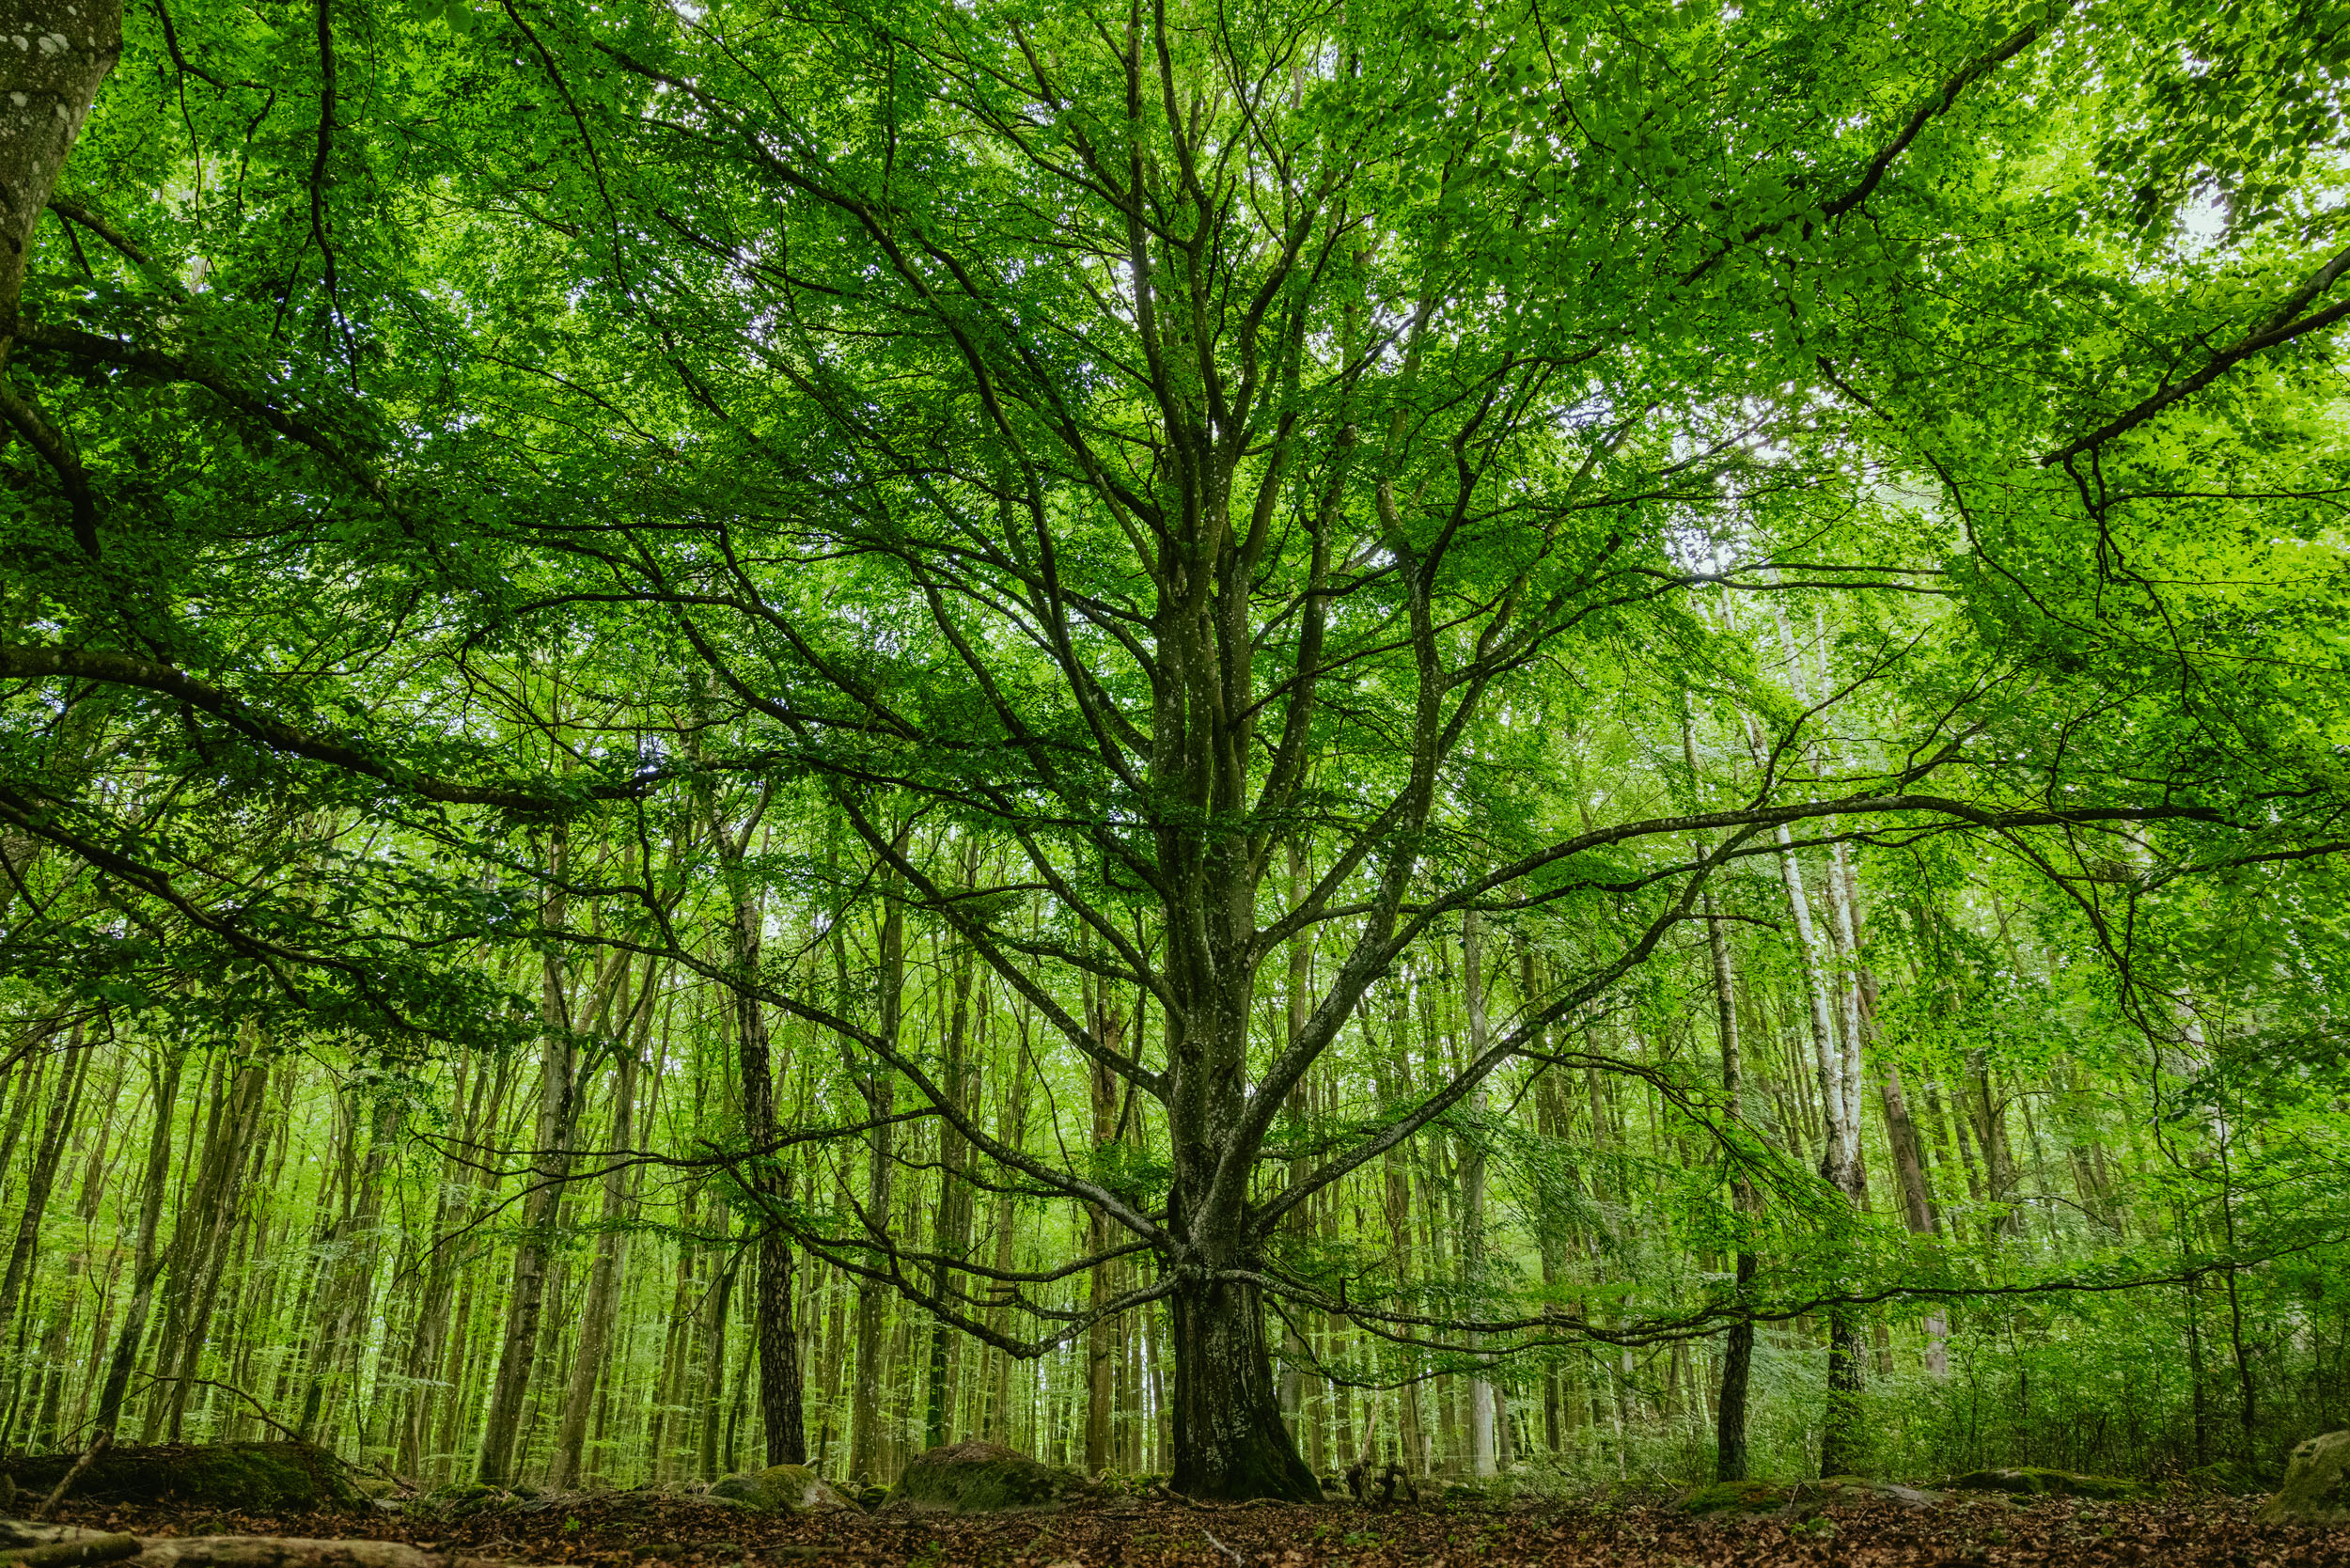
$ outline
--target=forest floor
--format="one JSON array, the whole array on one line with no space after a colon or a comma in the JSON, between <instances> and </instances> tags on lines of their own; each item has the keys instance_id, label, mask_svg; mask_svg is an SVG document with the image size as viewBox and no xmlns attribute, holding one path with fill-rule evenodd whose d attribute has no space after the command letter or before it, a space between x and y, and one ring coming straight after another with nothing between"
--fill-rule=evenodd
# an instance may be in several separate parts
<instances>
[{"instance_id":1,"label":"forest floor","mask_svg":"<svg viewBox=\"0 0 2350 1568\"><path fill-rule=\"evenodd\" d=\"M1668 1500L1377 1508L1261 1504L1213 1508L1120 1500L1052 1513L961 1517L885 1513L787 1516L716 1512L690 1500L635 1494L565 1498L559 1508L444 1521L383 1513L270 1515L67 1503L60 1522L152 1536L227 1533L396 1540L475 1558L597 1568L787 1568L832 1562L885 1568L1774 1568L1779 1565L1850 1564L1856 1568L1998 1568L2001 1565L2160 1565L2164 1568L2296 1568L2350 1562L2350 1529L2314 1530L2256 1523L2257 1499L2115 1503L2044 1497L2026 1504L1973 1494L1922 1509L1888 1502L1833 1503L1802 1516L1691 1517Z\"/></svg>"}]
</instances>

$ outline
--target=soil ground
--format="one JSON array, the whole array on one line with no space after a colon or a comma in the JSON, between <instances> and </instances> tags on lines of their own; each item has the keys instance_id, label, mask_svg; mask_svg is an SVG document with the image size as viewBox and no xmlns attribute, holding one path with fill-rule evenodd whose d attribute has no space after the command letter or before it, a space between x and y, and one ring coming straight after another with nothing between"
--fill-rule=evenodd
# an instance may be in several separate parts
<instances>
[{"instance_id":1,"label":"soil ground","mask_svg":"<svg viewBox=\"0 0 2350 1568\"><path fill-rule=\"evenodd\" d=\"M1116 1499L1056 1513L963 1518L874 1514L782 1517L716 1511L687 1500L634 1496L624 1506L575 1497L552 1509L446 1522L379 1512L275 1515L67 1503L59 1522L152 1535L225 1533L391 1539L476 1557L596 1568L790 1568L831 1562L874 1568L1767 1568L1839 1564L1861 1568L1983 1568L2130 1565L2169 1568L2350 1568L2350 1528L2314 1530L2256 1523L2257 1500L2107 1503L2046 1497L2023 1505L1973 1494L1924 1510L1880 1502L1833 1504L1804 1515L1694 1519L1666 1501L1498 1506L1308 1507L1266 1504L1209 1508Z\"/></svg>"}]
</instances>

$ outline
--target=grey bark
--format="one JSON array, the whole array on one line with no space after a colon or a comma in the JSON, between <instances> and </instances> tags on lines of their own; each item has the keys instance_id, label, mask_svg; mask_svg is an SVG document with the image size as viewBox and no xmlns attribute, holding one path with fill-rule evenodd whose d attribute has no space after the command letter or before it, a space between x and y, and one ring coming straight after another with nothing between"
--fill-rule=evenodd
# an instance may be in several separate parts
<instances>
[{"instance_id":1,"label":"grey bark","mask_svg":"<svg viewBox=\"0 0 2350 1568\"><path fill-rule=\"evenodd\" d=\"M576 1114L575 1047L563 969L551 951L541 964L542 1051L529 1191L524 1200L491 1398L477 1455L477 1481L501 1486L514 1479L514 1455L525 1396L537 1352L554 1237L552 1232L571 1162L570 1145ZM551 831L549 865L552 888L541 907L541 921L552 930L565 924L566 901L560 887L567 870L567 830L559 826Z\"/></svg>"}]
</instances>

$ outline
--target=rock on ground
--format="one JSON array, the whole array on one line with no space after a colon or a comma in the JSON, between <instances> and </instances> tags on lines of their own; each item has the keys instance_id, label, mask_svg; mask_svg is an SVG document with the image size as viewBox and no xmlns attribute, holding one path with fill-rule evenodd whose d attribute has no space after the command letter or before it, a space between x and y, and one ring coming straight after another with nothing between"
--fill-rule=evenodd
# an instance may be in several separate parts
<instances>
[{"instance_id":1,"label":"rock on ground","mask_svg":"<svg viewBox=\"0 0 2350 1568\"><path fill-rule=\"evenodd\" d=\"M2292 1450L2281 1487L2260 1512L2261 1521L2273 1524L2332 1525L2350 1523L2350 1431L2338 1431L2307 1439Z\"/></svg>"},{"instance_id":2,"label":"rock on ground","mask_svg":"<svg viewBox=\"0 0 2350 1568\"><path fill-rule=\"evenodd\" d=\"M1851 1475L1840 1475L1800 1483L1795 1490L1799 1497L1824 1501L1846 1502L1885 1501L1914 1509L1932 1507L1943 1501L1945 1497L1940 1492Z\"/></svg>"},{"instance_id":3,"label":"rock on ground","mask_svg":"<svg viewBox=\"0 0 2350 1568\"><path fill-rule=\"evenodd\" d=\"M2147 1489L2139 1482L2123 1478L2090 1475L2029 1466L1978 1470L1955 1478L1950 1485L1956 1490L1992 1491L2025 1496L2056 1496L2109 1500L2135 1498L2145 1495Z\"/></svg>"},{"instance_id":4,"label":"rock on ground","mask_svg":"<svg viewBox=\"0 0 2350 1568\"><path fill-rule=\"evenodd\" d=\"M2178 1477L2178 1482L2189 1489L2232 1497L2267 1496L2274 1488L2252 1466L2235 1460L2224 1460L2190 1468Z\"/></svg>"},{"instance_id":5,"label":"rock on ground","mask_svg":"<svg viewBox=\"0 0 2350 1568\"><path fill-rule=\"evenodd\" d=\"M1790 1499L1786 1489L1766 1482L1747 1480L1716 1482L1697 1489L1681 1498L1680 1506L1689 1513L1700 1515L1720 1513L1741 1513L1769 1512L1784 1507Z\"/></svg>"},{"instance_id":6,"label":"rock on ground","mask_svg":"<svg viewBox=\"0 0 2350 1568\"><path fill-rule=\"evenodd\" d=\"M1075 1471L1048 1466L1002 1445L974 1440L946 1445L928 1450L911 1463L886 1497L887 1507L921 1512L969 1513L1056 1509L1093 1494L1092 1484Z\"/></svg>"},{"instance_id":7,"label":"rock on ground","mask_svg":"<svg viewBox=\"0 0 2350 1568\"><path fill-rule=\"evenodd\" d=\"M1943 1501L1942 1493L1850 1475L1841 1475L1784 1485L1755 1480L1711 1483L1684 1495L1678 1505L1686 1513L1699 1515L1816 1511L1825 1504L1887 1502L1913 1509L1930 1508Z\"/></svg>"},{"instance_id":8,"label":"rock on ground","mask_svg":"<svg viewBox=\"0 0 2350 1568\"><path fill-rule=\"evenodd\" d=\"M75 1482L70 1496L79 1500L124 1503L170 1502L262 1512L292 1512L356 1506L362 1499L342 1464L327 1451L304 1442L274 1441L218 1444L114 1448L102 1454ZM45 1496L76 1462L77 1454L62 1452L0 1459L0 1466L22 1492L36 1499Z\"/></svg>"},{"instance_id":9,"label":"rock on ground","mask_svg":"<svg viewBox=\"0 0 2350 1568\"><path fill-rule=\"evenodd\" d=\"M770 1466L762 1470L728 1476L711 1484L710 1497L736 1499L766 1513L832 1512L856 1506L806 1466L785 1464Z\"/></svg>"}]
</instances>

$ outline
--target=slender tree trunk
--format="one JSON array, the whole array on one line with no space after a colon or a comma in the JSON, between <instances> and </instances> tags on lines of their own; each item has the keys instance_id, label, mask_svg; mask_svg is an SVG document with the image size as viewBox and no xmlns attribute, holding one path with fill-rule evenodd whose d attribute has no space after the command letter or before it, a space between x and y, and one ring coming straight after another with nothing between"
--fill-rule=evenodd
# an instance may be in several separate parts
<instances>
[{"instance_id":1,"label":"slender tree trunk","mask_svg":"<svg viewBox=\"0 0 2350 1568\"><path fill-rule=\"evenodd\" d=\"M240 1062L224 1061L219 1073L225 1083L213 1100L202 1164L194 1190L181 1207L171 1246L166 1316L154 1358L160 1380L144 1418L145 1441L151 1443L167 1433L176 1441L227 1248L240 1210L243 1181L266 1101L269 1069L264 1062L249 1058Z\"/></svg>"},{"instance_id":2,"label":"slender tree trunk","mask_svg":"<svg viewBox=\"0 0 2350 1568\"><path fill-rule=\"evenodd\" d=\"M861 1278L856 1289L856 1364L852 1419L851 1478L861 1485L877 1482L882 1454L879 1441L883 1393L884 1286ZM891 1220L892 1130L884 1121L895 1109L895 1074L879 1059L866 1065L862 1085L870 1114L877 1122L870 1137L866 1203L867 1224L886 1232ZM904 922L902 902L893 895L886 897L879 942L880 1037L894 1049L899 1038L902 997ZM902 828L897 842L901 854L908 839Z\"/></svg>"},{"instance_id":3,"label":"slender tree trunk","mask_svg":"<svg viewBox=\"0 0 2350 1568\"><path fill-rule=\"evenodd\" d=\"M662 1364L656 1377L653 1408L648 1424L648 1463L655 1481L672 1478L673 1419L682 1403L691 1314L689 1309L696 1262L702 1249L689 1238L679 1240L676 1276L666 1320ZM690 1190L679 1210L680 1230L690 1231L696 1220L697 1199Z\"/></svg>"},{"instance_id":4,"label":"slender tree trunk","mask_svg":"<svg viewBox=\"0 0 2350 1568\"><path fill-rule=\"evenodd\" d=\"M1099 1476L1111 1463L1111 1423L1114 1391L1114 1323L1103 1317L1089 1325L1086 1342L1086 1402L1084 1460L1087 1474ZM1098 1166L1106 1164L1118 1137L1119 1078L1102 1063L1089 1063L1089 1080L1092 1142ZM1123 1043L1124 1020L1104 996L1096 991L1091 996L1089 1025L1114 1050ZM1089 1255L1098 1257L1111 1247L1113 1237L1111 1217L1098 1206L1089 1205L1086 1243ZM1098 1262L1089 1271L1089 1310L1101 1311L1115 1294L1113 1272L1109 1264Z\"/></svg>"},{"instance_id":5,"label":"slender tree trunk","mask_svg":"<svg viewBox=\"0 0 2350 1568\"><path fill-rule=\"evenodd\" d=\"M346 1379L354 1380L363 1348L361 1339L372 1299L384 1173L404 1129L404 1119L396 1104L380 1108L366 1158L352 1184L350 1210L336 1229L328 1284L321 1298L322 1326L297 1430L324 1446L333 1446L332 1411L342 1403ZM353 1106L352 1121L355 1130L359 1107Z\"/></svg>"},{"instance_id":6,"label":"slender tree trunk","mask_svg":"<svg viewBox=\"0 0 2350 1568\"><path fill-rule=\"evenodd\" d=\"M40 1226L54 1184L67 1136L74 1119L90 1053L84 1048L82 1028L78 1024L72 1030L28 1173L27 1191L0 1289L0 1334L4 1334L15 1320L20 1296L25 1293Z\"/></svg>"},{"instance_id":7,"label":"slender tree trunk","mask_svg":"<svg viewBox=\"0 0 2350 1568\"><path fill-rule=\"evenodd\" d=\"M726 1352L730 1308L737 1279L737 1260L729 1232L731 1221L729 1206L721 1193L714 1206L714 1230L719 1239L714 1247L715 1277L705 1298L704 1318L703 1385L699 1405L697 1476L704 1480L717 1479L718 1470L718 1435L724 1408Z\"/></svg>"},{"instance_id":8,"label":"slender tree trunk","mask_svg":"<svg viewBox=\"0 0 2350 1568\"><path fill-rule=\"evenodd\" d=\"M575 1048L562 967L551 951L542 963L542 1057L530 1190L524 1201L489 1408L478 1450L477 1481L500 1487L514 1479L515 1448L537 1351L554 1240L553 1232L570 1164L570 1147L576 1112ZM553 887L542 909L543 923L560 929L567 915L560 886L567 870L567 830L559 826L552 831L549 863Z\"/></svg>"},{"instance_id":9,"label":"slender tree trunk","mask_svg":"<svg viewBox=\"0 0 2350 1568\"><path fill-rule=\"evenodd\" d=\"M1000 1084L996 1137L1004 1145L1016 1150L1024 1146L1031 1066L1026 1035L1024 1007L1019 1015L1024 1021L1020 1044L1012 1072ZM999 1351L995 1356L988 1404L987 1430L992 1440L1009 1444L1011 1435L1011 1359ZM1009 1188L998 1192L994 1215L995 1245L992 1263L1000 1275L1015 1266L1017 1209ZM995 1325L999 1330L1009 1324L1012 1309L1007 1306L995 1308Z\"/></svg>"},{"instance_id":10,"label":"slender tree trunk","mask_svg":"<svg viewBox=\"0 0 2350 1568\"><path fill-rule=\"evenodd\" d=\"M1741 1316L1727 1330L1716 1407L1716 1481L1745 1481L1748 1471L1747 1415L1755 1330L1752 1316ZM1727 935L1710 890L1701 895L1715 989L1716 1014L1727 1121L1743 1121L1743 1072L1731 957ZM1734 1250L1734 1288L1743 1307L1757 1268L1756 1256L1743 1242ZM1742 1174L1732 1182L1732 1207L1737 1214L1750 1214L1759 1207L1759 1196ZM1693 740L1684 726L1684 745L1691 746L1691 767L1695 767Z\"/></svg>"},{"instance_id":11,"label":"slender tree trunk","mask_svg":"<svg viewBox=\"0 0 2350 1568\"><path fill-rule=\"evenodd\" d=\"M941 1199L933 1233L933 1250L941 1261L932 1268L930 1282L932 1295L944 1299L951 1282L948 1260L961 1260L970 1248L972 1200L965 1176L969 1154L965 1138L943 1119L938 1125ZM930 1325L928 1351L928 1400L924 1430L926 1449L948 1443L954 1428L956 1354L962 1340L942 1318ZM952 967L952 998L948 1026L942 1086L953 1105L967 1112L972 1101L966 1047L974 964L970 949L961 948Z\"/></svg>"},{"instance_id":12,"label":"slender tree trunk","mask_svg":"<svg viewBox=\"0 0 2350 1568\"><path fill-rule=\"evenodd\" d=\"M1786 889L1808 1005L1808 1020L1823 1105L1823 1149L1820 1175L1857 1208L1864 1194L1856 1100L1857 1039L1840 1044L1836 1005L1825 972L1825 952L1789 828L1782 823L1774 831L1779 853L1775 856ZM1856 1313L1840 1305L1829 1309L1828 1391L1821 1463L1823 1475L1846 1473L1857 1464L1861 1362ZM1749 714L1746 719L1749 745L1760 759L1766 751L1759 724Z\"/></svg>"},{"instance_id":13,"label":"slender tree trunk","mask_svg":"<svg viewBox=\"0 0 2350 1568\"><path fill-rule=\"evenodd\" d=\"M473 1074L470 1099L460 1097L453 1113L460 1136L444 1168L424 1281L418 1294L407 1367L414 1387L401 1426L397 1466L402 1474L422 1475L427 1454L434 1450L432 1417L443 1394L454 1399L456 1376L443 1376L454 1331L459 1369L464 1350L462 1336L471 1317L469 1282L453 1313L449 1301L467 1259L461 1238L493 1177L484 1159L485 1132L501 1122L513 1074L512 1058L502 1055L494 1072L478 1067ZM445 1451L455 1444L446 1439L440 1446Z\"/></svg>"},{"instance_id":14,"label":"slender tree trunk","mask_svg":"<svg viewBox=\"0 0 2350 1568\"><path fill-rule=\"evenodd\" d=\"M639 1064L650 1030L660 971L658 961L649 961L634 1020L634 1036L619 1048L610 1136L611 1166L603 1177L598 1238L579 1323L579 1340L564 1396L548 1484L557 1490L572 1488L581 1476L588 1419L605 1367L627 1249L630 1172L617 1155L633 1145Z\"/></svg>"},{"instance_id":15,"label":"slender tree trunk","mask_svg":"<svg viewBox=\"0 0 2350 1568\"><path fill-rule=\"evenodd\" d=\"M1835 937L1845 970L1844 1005L1847 1064L1857 1065L1865 1049L1876 1042L1876 980L1860 952L1857 876L1845 845L1837 845L1828 884ZM1931 1191L1925 1175L1921 1141L1909 1110L1898 1065L1888 1064L1879 1090L1905 1225L1914 1235L1932 1238L1937 1230ZM1925 1313L1926 1367L1936 1379L1948 1376L1947 1317L1938 1306ZM1851 1110L1858 1116L1856 1100Z\"/></svg>"},{"instance_id":16,"label":"slender tree trunk","mask_svg":"<svg viewBox=\"0 0 2350 1568\"><path fill-rule=\"evenodd\" d=\"M1472 1129L1462 1142L1460 1173L1462 1272L1472 1311L1481 1314L1484 1279L1487 1168L1482 1122L1488 1105L1486 1090L1480 1086L1468 1096L1465 1109ZM1470 1059L1480 1058L1489 1045L1480 922L1474 910L1464 913L1462 936L1464 988ZM1497 1475L1496 1388L1489 1379L1475 1375L1470 1379L1469 1441L1472 1472L1480 1479ZM1480 1341L1474 1331L1463 1337L1474 1348Z\"/></svg>"},{"instance_id":17,"label":"slender tree trunk","mask_svg":"<svg viewBox=\"0 0 2350 1568\"><path fill-rule=\"evenodd\" d=\"M2006 1133L2005 1109L1995 1090L1989 1069L1987 1050L1978 1047L1966 1051L1969 1108L1986 1169L1987 1199L2001 1207L1994 1223L1994 1234L2014 1238L2023 1234L2023 1218L2011 1149Z\"/></svg>"},{"instance_id":18,"label":"slender tree trunk","mask_svg":"<svg viewBox=\"0 0 2350 1568\"><path fill-rule=\"evenodd\" d=\"M164 1262L157 1247L160 1222L169 1174L174 1116L184 1053L177 1044L162 1047L152 1064L154 1110L142 1192L130 1301L118 1334L94 1424L97 1429L111 1434L119 1423L122 1406L150 1311L156 1281Z\"/></svg>"}]
</instances>

